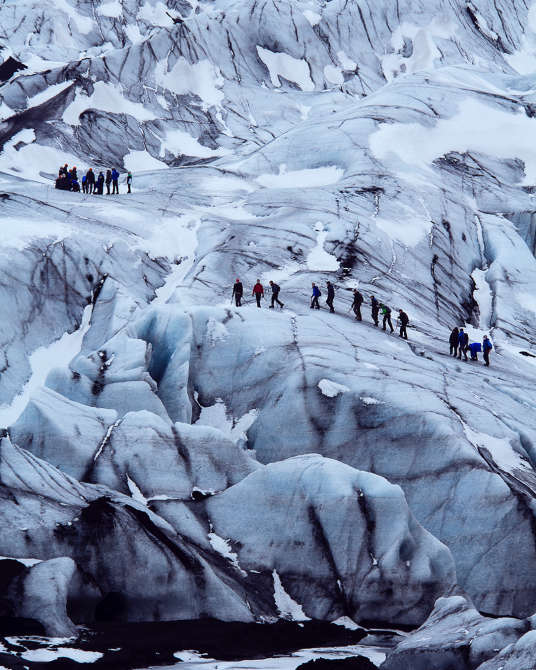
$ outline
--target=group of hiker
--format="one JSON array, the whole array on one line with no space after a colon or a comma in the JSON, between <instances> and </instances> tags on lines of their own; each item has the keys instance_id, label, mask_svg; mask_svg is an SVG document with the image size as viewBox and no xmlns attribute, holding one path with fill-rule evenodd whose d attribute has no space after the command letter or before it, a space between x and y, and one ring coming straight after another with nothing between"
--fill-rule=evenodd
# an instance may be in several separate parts
<instances>
[{"instance_id":1,"label":"group of hiker","mask_svg":"<svg viewBox=\"0 0 536 670\"><path fill-rule=\"evenodd\" d=\"M467 354L469 351L472 361L478 361L478 352L483 352L485 365L489 366L489 356L493 345L486 334L481 342L469 342L469 335L464 329L455 327L452 331L449 339L451 355L461 360L462 354L468 360ZM382 328L385 332L388 326L392 334L394 330L391 318L392 312L390 307L380 301L373 295L370 296L371 316L374 324L377 328L382 317ZM362 321L361 307L364 301L364 296L356 287L353 291L353 300L350 308L353 312L357 321ZM407 330L409 319L408 314L399 308L397 318L400 338L408 339ZM276 304L282 309L284 304L279 298L281 287L271 279L269 283L271 290L271 303L268 307L274 309ZM238 277L233 286L232 297L237 307L241 307L244 293L244 286ZM265 297L264 287L258 278L252 290L252 295L255 299L257 307L261 309L261 300ZM329 309L330 313L334 313L335 288L331 281L327 281L326 285L327 291L326 304ZM320 310L319 298L323 295L318 285L313 281L310 308Z\"/></svg>"},{"instance_id":2,"label":"group of hiker","mask_svg":"<svg viewBox=\"0 0 536 670\"><path fill-rule=\"evenodd\" d=\"M484 361L486 366L489 366L489 356L493 346L487 335L484 335L482 343L478 342L470 342L468 333L462 328L454 327L449 337L450 351L450 355L457 357L460 361L463 353L464 360L468 361L467 353L469 352L471 361L478 361L478 353L483 352Z\"/></svg>"},{"instance_id":3,"label":"group of hiker","mask_svg":"<svg viewBox=\"0 0 536 670\"><path fill-rule=\"evenodd\" d=\"M385 332L388 324L391 333L394 332L391 316L391 308L377 300L373 294L370 298L372 320L375 326L379 326L380 311L383 319L382 328ZM358 289L353 289L353 301L350 309L354 312L355 320L362 321L361 306L365 299ZM242 306L242 300L245 288L238 277L233 286L232 297L237 307ZM282 309L285 305L279 300L280 286L270 279L269 283L271 290L271 303L268 307L274 309L276 303ZM409 316L400 308L398 314L399 336L407 340L407 326L409 322ZM321 309L319 299L322 294L319 287L313 281L310 309ZM251 295L255 298L257 307L261 309L261 301L264 297L264 287L258 278ZM326 304L329 308L330 313L334 313L335 286L327 280L327 293Z\"/></svg>"},{"instance_id":4,"label":"group of hiker","mask_svg":"<svg viewBox=\"0 0 536 670\"><path fill-rule=\"evenodd\" d=\"M55 188L75 192L81 192L88 194L102 195L104 192L104 187L106 184L107 194L119 194L119 179L120 175L116 168L106 170L106 177L101 170L97 178L91 167L82 177L80 187L80 182L78 178L76 165L69 170L67 162L65 165L59 168L59 172L55 184ZM126 180L128 193L131 193L132 177L132 173L128 170Z\"/></svg>"}]
</instances>

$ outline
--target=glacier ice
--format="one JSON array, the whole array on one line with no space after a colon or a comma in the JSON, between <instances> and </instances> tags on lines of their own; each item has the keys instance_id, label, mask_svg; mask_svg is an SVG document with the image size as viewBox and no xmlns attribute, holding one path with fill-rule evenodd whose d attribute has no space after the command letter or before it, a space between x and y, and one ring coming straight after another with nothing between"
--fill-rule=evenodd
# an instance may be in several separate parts
<instances>
[{"instance_id":1,"label":"glacier ice","mask_svg":"<svg viewBox=\"0 0 536 670\"><path fill-rule=\"evenodd\" d=\"M0 555L44 562L28 568L28 585L42 576L49 630L71 630L60 602L67 601L76 621L212 617L250 621L295 614L331 620L346 617L419 625L456 582L473 605L441 600L427 624L432 638L450 640L460 615L484 631L472 647L505 646L499 660L474 657L486 670L520 661L535 642L507 620L496 629L476 611L526 621L536 610L535 523L536 449L534 157L530 143L536 115L533 67L535 10L526 3L453 0L362 0L178 1L140 0L39 3L23 0L3 3L0 98L0 305L0 400L2 497ZM135 170L133 193L101 199L52 189L57 166L64 163ZM454 325L466 327L473 340L489 332L494 344L490 369L447 357L448 334ZM408 343L373 328L368 307L370 294L411 317ZM249 293L256 278L280 282L284 311L255 309ZM309 286L329 280L336 284L335 313L309 311ZM353 287L365 294L363 324L348 317ZM231 288L237 276L246 287L244 308L231 306ZM415 657L413 636L393 658ZM63 581L57 592L46 587L55 568ZM31 618L36 612L24 601L19 605ZM445 657L465 654L454 645Z\"/></svg>"}]
</instances>

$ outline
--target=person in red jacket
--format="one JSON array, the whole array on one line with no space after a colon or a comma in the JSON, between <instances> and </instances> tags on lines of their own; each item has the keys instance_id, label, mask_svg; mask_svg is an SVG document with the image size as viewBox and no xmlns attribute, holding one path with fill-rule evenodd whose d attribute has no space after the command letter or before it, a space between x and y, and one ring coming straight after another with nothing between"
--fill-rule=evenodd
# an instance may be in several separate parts
<instances>
[{"instance_id":1,"label":"person in red jacket","mask_svg":"<svg viewBox=\"0 0 536 670\"><path fill-rule=\"evenodd\" d=\"M264 290L262 284L260 283L260 279L257 279L257 283L255 285L253 289L252 295L254 295L257 303L257 307L260 308L261 306L260 301L261 303L261 298L264 297Z\"/></svg>"}]
</instances>

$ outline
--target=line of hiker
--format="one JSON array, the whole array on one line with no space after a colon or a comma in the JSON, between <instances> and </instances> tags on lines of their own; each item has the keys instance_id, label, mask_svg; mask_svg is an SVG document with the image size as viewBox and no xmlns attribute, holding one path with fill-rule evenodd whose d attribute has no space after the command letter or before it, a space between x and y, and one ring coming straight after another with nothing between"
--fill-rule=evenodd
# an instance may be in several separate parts
<instances>
[{"instance_id":1,"label":"line of hiker","mask_svg":"<svg viewBox=\"0 0 536 670\"><path fill-rule=\"evenodd\" d=\"M462 328L455 327L451 332L449 339L450 351L450 355L457 357L460 361L463 353L465 361L468 361L467 353L469 352L471 361L478 361L478 353L483 352L485 366L489 366L489 356L493 346L487 335L484 335L482 343L469 341L469 334Z\"/></svg>"},{"instance_id":2,"label":"line of hiker","mask_svg":"<svg viewBox=\"0 0 536 670\"><path fill-rule=\"evenodd\" d=\"M390 332L394 332L391 316L391 308L377 300L374 295L371 295L371 314L374 325L378 328L380 312L383 319L382 328L385 332L388 325ZM365 299L358 289L353 289L353 301L350 308L354 313L356 320L362 321L361 306ZM407 340L407 327L409 323L409 317L403 310L399 309L397 318L399 330L399 336ZM271 289L271 303L268 308L275 308L275 302L282 310L284 303L279 300L280 286L271 280L269 284ZM241 307L244 290L242 283L238 277L233 286L232 297L237 307ZM264 289L259 278L251 291L256 301L257 307L261 309L261 300L265 298ZM322 294L319 287L313 281L310 309L321 309L319 299ZM329 308L330 313L334 313L335 288L331 282L327 280L327 293L326 304Z\"/></svg>"},{"instance_id":3,"label":"line of hiker","mask_svg":"<svg viewBox=\"0 0 536 670\"><path fill-rule=\"evenodd\" d=\"M236 306L238 307L242 306L242 301L244 290L243 285L239 278L237 278L235 283L233 286L232 297L235 301ZM280 286L271 280L269 283L272 291L270 308L274 308L276 302L280 308L284 308L284 303L281 302L278 297L279 296ZM261 307L261 300L264 299L264 288L259 279L258 279L252 290L252 296L255 298L258 309Z\"/></svg>"},{"instance_id":4,"label":"line of hiker","mask_svg":"<svg viewBox=\"0 0 536 670\"><path fill-rule=\"evenodd\" d=\"M106 194L119 194L119 181L120 175L116 168L106 170L106 177L101 170L97 178L91 167L82 177L80 186L80 182L78 178L76 165L69 170L67 162L65 165L59 168L59 172L55 184L56 189L78 192L81 191L86 194L102 195L106 186ZM132 178L132 173L128 170L126 180L127 192L131 193Z\"/></svg>"}]
</instances>

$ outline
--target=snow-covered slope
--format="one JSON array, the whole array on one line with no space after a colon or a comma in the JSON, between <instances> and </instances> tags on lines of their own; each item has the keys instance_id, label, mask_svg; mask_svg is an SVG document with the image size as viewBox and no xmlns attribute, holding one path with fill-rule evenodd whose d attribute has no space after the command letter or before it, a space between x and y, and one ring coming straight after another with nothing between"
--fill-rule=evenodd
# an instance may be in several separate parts
<instances>
[{"instance_id":1,"label":"snow-covered slope","mask_svg":"<svg viewBox=\"0 0 536 670\"><path fill-rule=\"evenodd\" d=\"M2 447L2 495L18 497L17 477L24 479L24 503L2 507L2 529L2 555L44 560L69 557L92 582L89 592L72 581L79 622L107 616L131 620L210 616L240 620L343 616L418 624L457 582L482 612L526 617L536 611L536 425L534 195L536 156L530 141L536 125L536 8L505 1L270 0L265 2L142 0L8 2L0 7L3 31L0 100L0 266L1 334L0 421L12 440ZM67 161L82 173L87 167L134 169L134 193L100 197L53 190L57 167ZM448 335L455 325L467 327L473 340L489 332L494 344L491 368L448 358ZM370 294L410 314L409 342L373 327L368 304ZM257 310L248 296L256 279L280 283L284 310ZM336 284L335 314L309 310L310 285ZM33 508L42 492L29 468L47 471L47 509L40 520ZM363 324L348 315L354 286L367 296ZM246 284L246 305L236 309L229 301L236 276ZM119 569L116 545L128 561L128 570ZM107 519L102 538L92 525ZM55 524L71 528L58 539Z\"/></svg>"}]
</instances>

